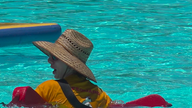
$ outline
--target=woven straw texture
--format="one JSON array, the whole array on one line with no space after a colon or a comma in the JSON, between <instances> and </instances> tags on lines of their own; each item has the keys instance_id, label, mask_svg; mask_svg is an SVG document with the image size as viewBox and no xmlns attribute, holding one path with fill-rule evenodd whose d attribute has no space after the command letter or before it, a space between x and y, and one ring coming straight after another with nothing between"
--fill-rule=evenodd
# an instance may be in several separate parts
<instances>
[{"instance_id":1,"label":"woven straw texture","mask_svg":"<svg viewBox=\"0 0 192 108\"><path fill-rule=\"evenodd\" d=\"M36 41L32 43L44 53L49 56L50 54L53 55L74 69L81 74L85 76L91 80L95 82L96 82L96 80L93 74L89 68L85 64L93 48L93 45L91 41L82 34L76 31L71 29L67 29L56 41L55 43L48 42L44 41Z\"/></svg>"}]
</instances>

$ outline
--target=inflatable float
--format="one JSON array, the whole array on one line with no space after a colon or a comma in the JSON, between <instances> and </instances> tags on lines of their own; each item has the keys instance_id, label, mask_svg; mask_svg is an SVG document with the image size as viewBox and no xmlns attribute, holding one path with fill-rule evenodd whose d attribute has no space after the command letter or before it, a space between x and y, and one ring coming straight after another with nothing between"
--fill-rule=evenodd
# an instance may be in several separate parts
<instances>
[{"instance_id":1,"label":"inflatable float","mask_svg":"<svg viewBox=\"0 0 192 108\"><path fill-rule=\"evenodd\" d=\"M61 29L60 25L59 25L55 23L0 23L0 47L3 46L14 45L30 43L33 41L42 41L40 40L49 41L53 42L52 41L57 39L61 34Z\"/></svg>"},{"instance_id":2,"label":"inflatable float","mask_svg":"<svg viewBox=\"0 0 192 108\"><path fill-rule=\"evenodd\" d=\"M14 89L12 97L12 101L8 104L0 103L2 104L6 107L8 107L19 106L17 107L39 108L51 107L52 105L48 103L39 96L38 93L29 86L24 86L26 87L18 87ZM124 104L112 103L110 104L109 108L123 108L140 107L170 107L173 105L164 100L164 98L157 94L152 94L138 99L136 100L131 101ZM67 107L63 107L61 108L66 108ZM58 107L60 108L62 107Z\"/></svg>"}]
</instances>

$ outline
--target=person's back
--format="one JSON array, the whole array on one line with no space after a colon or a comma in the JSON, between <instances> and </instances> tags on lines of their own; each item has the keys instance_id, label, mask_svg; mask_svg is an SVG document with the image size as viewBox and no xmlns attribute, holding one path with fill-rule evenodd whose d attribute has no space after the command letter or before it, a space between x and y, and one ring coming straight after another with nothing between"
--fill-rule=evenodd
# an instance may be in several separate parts
<instances>
[{"instance_id":1,"label":"person's back","mask_svg":"<svg viewBox=\"0 0 192 108\"><path fill-rule=\"evenodd\" d=\"M86 98L89 98L91 102L90 103L93 108L106 108L109 104L111 101L110 97L96 85L92 84L89 80L87 80L83 77L78 77L80 76L73 74L75 75L71 75L65 79L68 82L72 89L77 99L82 103L84 102ZM62 106L66 106L68 108L73 108L73 107L69 102L63 93L62 89L61 88L57 81L53 80L49 80L41 84L37 87L35 91L45 100L50 103L55 104L61 105L62 103Z\"/></svg>"}]
</instances>

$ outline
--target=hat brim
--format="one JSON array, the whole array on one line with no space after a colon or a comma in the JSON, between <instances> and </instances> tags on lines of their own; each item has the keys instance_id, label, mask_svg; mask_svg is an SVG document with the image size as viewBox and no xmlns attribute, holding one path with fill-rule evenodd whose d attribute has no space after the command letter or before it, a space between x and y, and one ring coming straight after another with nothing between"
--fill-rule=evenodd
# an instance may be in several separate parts
<instances>
[{"instance_id":1,"label":"hat brim","mask_svg":"<svg viewBox=\"0 0 192 108\"><path fill-rule=\"evenodd\" d=\"M93 74L89 68L81 61L76 57L72 55L59 44L49 42L45 41L34 41L33 44L44 53L49 56L51 54L53 55L65 63L69 66L74 69L78 72L91 80L95 82L97 82Z\"/></svg>"}]
</instances>

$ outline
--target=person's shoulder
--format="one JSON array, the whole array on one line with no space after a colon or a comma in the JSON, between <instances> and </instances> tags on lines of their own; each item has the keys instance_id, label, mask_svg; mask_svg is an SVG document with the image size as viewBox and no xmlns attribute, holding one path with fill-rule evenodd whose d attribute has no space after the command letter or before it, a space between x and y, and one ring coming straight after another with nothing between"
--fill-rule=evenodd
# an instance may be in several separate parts
<instances>
[{"instance_id":1,"label":"person's shoulder","mask_svg":"<svg viewBox=\"0 0 192 108\"><path fill-rule=\"evenodd\" d=\"M56 83L57 81L52 79L51 80L47 80L42 83Z\"/></svg>"},{"instance_id":2,"label":"person's shoulder","mask_svg":"<svg viewBox=\"0 0 192 108\"><path fill-rule=\"evenodd\" d=\"M57 81L53 80L46 80L48 81L45 81L39 85L43 86L51 86L58 85Z\"/></svg>"}]
</instances>

